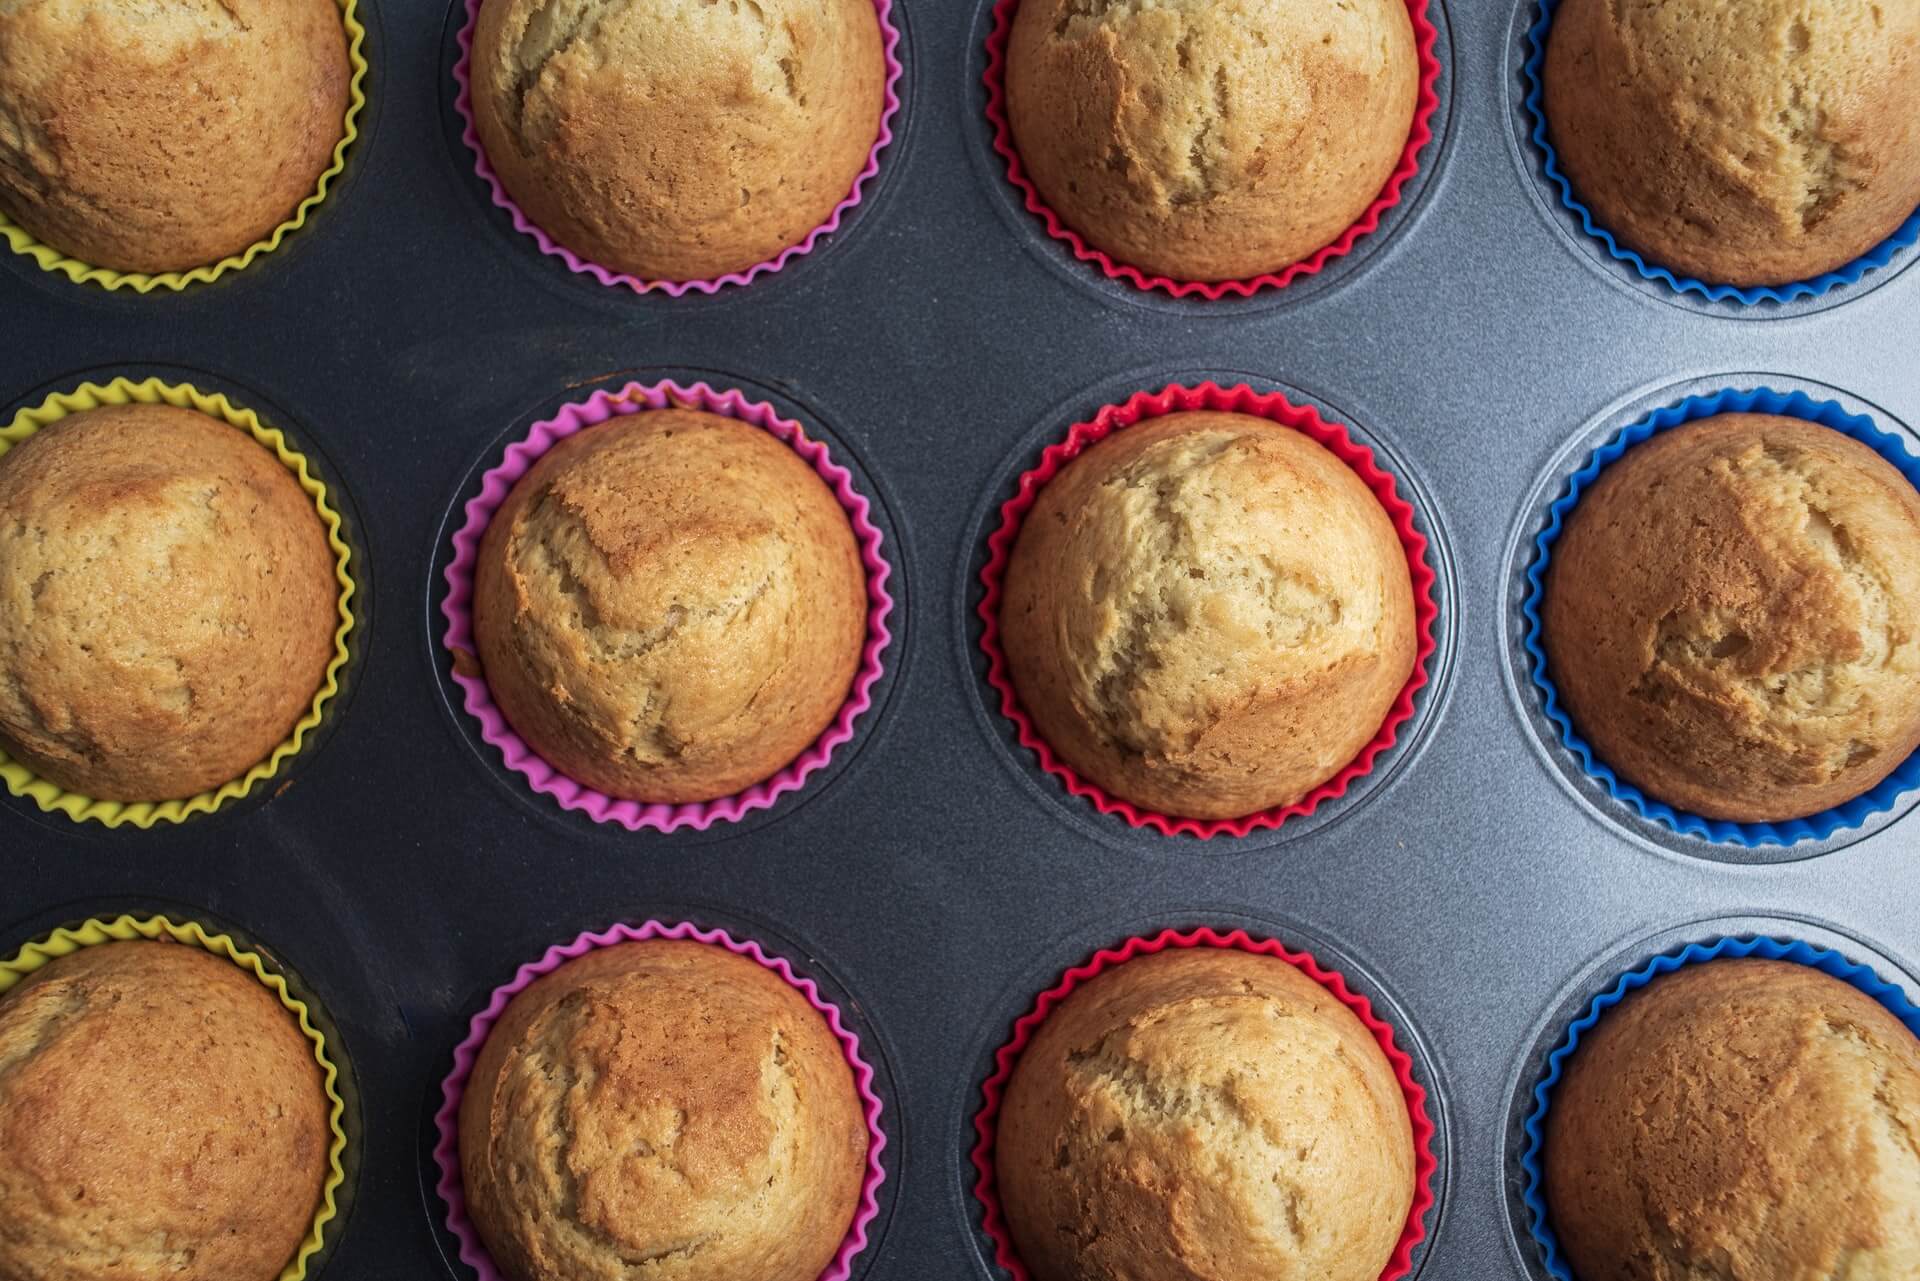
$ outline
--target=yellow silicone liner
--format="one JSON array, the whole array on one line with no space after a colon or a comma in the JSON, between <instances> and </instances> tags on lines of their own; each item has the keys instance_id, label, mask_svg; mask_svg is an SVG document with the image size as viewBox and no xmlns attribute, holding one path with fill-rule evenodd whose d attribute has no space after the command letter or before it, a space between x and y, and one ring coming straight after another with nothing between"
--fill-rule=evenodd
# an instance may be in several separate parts
<instances>
[{"instance_id":1,"label":"yellow silicone liner","mask_svg":"<svg viewBox=\"0 0 1920 1281\"><path fill-rule=\"evenodd\" d=\"M335 576L340 588L333 654L309 710L296 725L291 736L242 777L187 799L156 802L122 802L98 800L65 790L35 774L0 750L0 780L14 796L32 799L45 813L62 812L75 821L98 821L113 829L126 824L142 829L211 812L271 777L321 722L325 706L339 691L339 675L348 658L347 638L356 620L350 604L356 589L350 574L351 551L341 535L341 518L328 500L327 489L311 472L305 457L291 448L280 431L263 423L253 411L233 405L223 394L208 394L188 384L170 384L154 377L138 383L120 377L105 386L89 382L19 412L10 424L0 428L0 460L14 446L39 430L71 414L97 408L134 403L169 405L196 410L250 433L256 441L276 455L315 502L335 558Z\"/></svg>"},{"instance_id":2,"label":"yellow silicone liner","mask_svg":"<svg viewBox=\"0 0 1920 1281\"><path fill-rule=\"evenodd\" d=\"M366 104L364 85L369 69L363 50L367 32L357 17L357 0L338 0L347 37L351 72L348 103L341 137L334 149L332 164L320 175L315 191L303 200L288 220L278 225L266 239L254 243L237 255L186 271L155 274L120 272L81 262L40 241L6 215L0 212L0 234L13 252L33 258L42 269L64 275L76 283L92 283L110 290L129 289L142 295L161 289L179 291L194 283L211 282L227 272L245 268L257 258L276 249L288 234L301 228L326 197L329 186L344 170L347 152L358 136L357 119Z\"/></svg>"},{"instance_id":3,"label":"yellow silicone liner","mask_svg":"<svg viewBox=\"0 0 1920 1281\"><path fill-rule=\"evenodd\" d=\"M228 960L250 973L272 992L294 1018L311 1045L329 1103L329 1129L328 1171L312 1224L292 1258L279 1275L279 1281L304 1281L310 1260L321 1249L328 1224L338 1216L337 1194L344 1182L343 1156L348 1142L344 1126L345 1102L338 1089L339 1073L328 1052L325 1037L314 1024L309 1006L291 993L283 977L269 970L260 956L241 947L224 933L210 933L196 921L177 922L160 915L141 917L125 914L111 919L91 918L76 926L59 928L0 962L0 995L50 962L86 947L112 942L167 939L198 948Z\"/></svg>"}]
</instances>

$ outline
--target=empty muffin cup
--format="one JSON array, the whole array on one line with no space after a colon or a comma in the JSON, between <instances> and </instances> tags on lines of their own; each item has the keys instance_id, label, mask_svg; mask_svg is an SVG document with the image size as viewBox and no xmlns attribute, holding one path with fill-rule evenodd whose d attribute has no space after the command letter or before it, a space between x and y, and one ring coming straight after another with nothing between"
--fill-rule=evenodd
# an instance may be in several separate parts
<instances>
[{"instance_id":1,"label":"empty muffin cup","mask_svg":"<svg viewBox=\"0 0 1920 1281\"><path fill-rule=\"evenodd\" d=\"M479 723L482 738L537 792L598 822L669 832L685 826L703 831L716 822L735 822L798 789L853 737L856 722L870 709L891 635L887 625L894 605L886 586L891 573L867 498L855 489L851 472L833 461L825 445L809 438L801 425L734 390L719 391L702 382L686 387L667 381L649 385L631 384L616 393L601 391L539 423L482 477L480 493L465 505L465 519L453 539L453 557L447 568L443 639L466 709ZM572 776L545 758L510 724L483 669L474 605L488 527L521 481L550 451L584 431L654 411L713 415L751 425L792 450L820 480L850 527L858 572L864 575L865 628L851 680L838 710L810 745L751 784L713 800L640 799L615 795ZM645 657L695 616L717 613L675 601L621 652ZM600 744L632 765L641 757L682 756L686 745L663 721L649 730L647 744L629 743L622 751ZM665 718L676 691L655 688L628 719ZM727 616L751 613L766 593L743 581ZM711 707L733 708L749 690L712 690ZM567 574L559 598L580 599L582 588ZM562 726L548 728L555 735L573 732Z\"/></svg>"},{"instance_id":2,"label":"empty muffin cup","mask_svg":"<svg viewBox=\"0 0 1920 1281\"><path fill-rule=\"evenodd\" d=\"M865 1131L865 1157L848 1225L819 1281L847 1281L879 1213L878 1192L886 1176L880 1158L888 1140L882 1126L882 1103L874 1088L874 1071L864 1057L859 1038L845 1023L840 1012L813 981L797 974L784 958L769 953L751 939L736 939L721 929L702 929L691 924L648 921L638 925L620 924L550 948L541 959L522 965L511 980L493 991L485 1007L472 1016L466 1036L454 1050L452 1070L441 1085L442 1103L435 1116L437 1139L433 1151L446 1225L458 1244L459 1257L481 1281L502 1281L504 1272L489 1253L470 1213L460 1148L462 1104L489 1038L515 999L548 975L565 975L568 963L629 944L670 941L685 945L703 945L761 966L802 999L800 1008L816 1014L843 1056ZM676 1160L684 1138L725 1146L739 1142L739 1136L687 1130L698 1120L683 1109L666 1128L674 1134L675 1153L659 1153ZM660 1109L658 1100L632 1110L634 1120ZM787 1053L776 1036L773 1052L776 1059ZM737 1100L709 1100L715 1107L731 1107ZM728 1248L725 1243L710 1241L700 1248ZM706 1168L718 1178L709 1152ZM731 1051L749 1047L728 1044ZM671 1222L660 1229L671 1234Z\"/></svg>"},{"instance_id":3,"label":"empty muffin cup","mask_svg":"<svg viewBox=\"0 0 1920 1281\"><path fill-rule=\"evenodd\" d=\"M321 723L329 703L339 691L339 678L348 658L347 639L355 623L350 548L343 539L341 518L329 500L327 488L312 472L305 457L292 448L282 433L249 409L233 404L226 396L151 378L138 383L120 377L103 386L89 382L19 412L0 432L0 468L7 452L42 430L74 414L122 406L164 406L191 411L245 433L285 468L314 506L332 563L332 577L337 590L329 658L308 704L287 735L266 756L234 778L184 798L153 800L111 800L83 795L41 775L25 761L0 752L0 780L13 795L29 799L47 813L59 812L76 821L98 821L109 827L129 825L143 829L211 812L249 793L280 771ZM188 711L194 709L191 684L183 697ZM29 714L29 720L44 720L45 710ZM116 656L102 653L97 661L112 661Z\"/></svg>"},{"instance_id":4,"label":"empty muffin cup","mask_svg":"<svg viewBox=\"0 0 1920 1281\"><path fill-rule=\"evenodd\" d=\"M287 1013L310 1048L327 1106L327 1127L330 1137L325 1155L325 1171L310 1226L278 1276L278 1281L302 1281L325 1243L338 1213L337 1198L345 1181L343 1161L349 1140L344 1126L345 1104L339 1088L340 1073L326 1038L316 1025L311 1007L289 990L287 982L259 955L225 934L209 930L197 921L125 914L112 918L97 918L54 930L0 961L0 996L12 990L51 963L98 945L147 941L154 946L176 946L200 950L230 964L260 984ZM138 1136L123 1136L130 1143L138 1143ZM184 1160L191 1154L170 1154Z\"/></svg>"}]
</instances>

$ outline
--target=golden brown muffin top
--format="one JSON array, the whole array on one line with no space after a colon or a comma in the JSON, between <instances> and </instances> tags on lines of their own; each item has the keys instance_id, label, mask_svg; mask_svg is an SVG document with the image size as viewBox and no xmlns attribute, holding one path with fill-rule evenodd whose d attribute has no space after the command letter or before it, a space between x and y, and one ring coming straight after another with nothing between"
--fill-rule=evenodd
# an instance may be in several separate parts
<instances>
[{"instance_id":1,"label":"golden brown muffin top","mask_svg":"<svg viewBox=\"0 0 1920 1281\"><path fill-rule=\"evenodd\" d=\"M315 190L344 131L350 76L345 28L334 0L13 0L0 6L0 207L45 243L89 264L133 273L185 270L215 262L269 236Z\"/></svg>"},{"instance_id":2,"label":"golden brown muffin top","mask_svg":"<svg viewBox=\"0 0 1920 1281\"><path fill-rule=\"evenodd\" d=\"M1398 1244L1411 1207L1416 1173L1410 1114L1395 1074L1371 1032L1326 989L1281 959L1230 949L1196 948L1149 954L1110 968L1082 985L1044 1020L1014 1069L998 1124L996 1145L999 1194L1019 1256L1038 1281L1193 1281L1197 1278L1312 1277L1327 1281L1376 1281Z\"/></svg>"},{"instance_id":3,"label":"golden brown muffin top","mask_svg":"<svg viewBox=\"0 0 1920 1281\"><path fill-rule=\"evenodd\" d=\"M698 942L651 940L596 949L539 979L512 999L482 1048L459 1109L460 1152L469 1211L492 1257L511 1281L625 1281L640 1268L657 1281L815 1281L837 1251L855 1214L868 1147L863 1113L843 1049L821 1016L796 989L751 959Z\"/></svg>"},{"instance_id":4,"label":"golden brown muffin top","mask_svg":"<svg viewBox=\"0 0 1920 1281\"><path fill-rule=\"evenodd\" d=\"M579 432L551 448L521 479L488 526L476 572L475 635L489 686L515 730L561 770L607 793L650 801L708 801L764 779L798 756L829 725L846 699L866 633L865 577L848 517L821 477L786 444L751 424L699 411L668 409L628 416Z\"/></svg>"},{"instance_id":5,"label":"golden brown muffin top","mask_svg":"<svg viewBox=\"0 0 1920 1281\"><path fill-rule=\"evenodd\" d=\"M245 432L201 413L162 405L135 404L87 410L56 421L0 455L0 745L42 776L91 798L151 802L192 796L242 776L289 737L322 684L338 622L335 559L313 500L279 459Z\"/></svg>"},{"instance_id":6,"label":"golden brown muffin top","mask_svg":"<svg viewBox=\"0 0 1920 1281\"><path fill-rule=\"evenodd\" d=\"M1788 283L1836 269L1878 245L1920 207L1920 7L1904 0L1742 0L1713 5L1564 0L1554 14L1543 71L1545 116L1563 171L1601 225L1655 263L1705 280L1745 286Z\"/></svg>"},{"instance_id":7,"label":"golden brown muffin top","mask_svg":"<svg viewBox=\"0 0 1920 1281\"><path fill-rule=\"evenodd\" d=\"M1545 1141L1546 1196L1556 1233L1580 1281L1639 1281L1643 1278L1736 1281L1752 1278L1863 1278L1904 1281L1920 1273L1920 1042L1882 1005L1856 988L1807 966L1754 959L1723 959L1684 967L1628 996L1583 1037L1548 1112Z\"/></svg>"},{"instance_id":8,"label":"golden brown muffin top","mask_svg":"<svg viewBox=\"0 0 1920 1281\"><path fill-rule=\"evenodd\" d=\"M1406 0L1357 0L1337 5L1320 0L1024 0L1015 10L1007 52L1006 85L1009 122L1024 168L1049 205L1090 242L1125 263L1180 279L1223 280L1281 269L1338 238L1374 201L1404 152L1417 100L1419 66Z\"/></svg>"},{"instance_id":9,"label":"golden brown muffin top","mask_svg":"<svg viewBox=\"0 0 1920 1281\"><path fill-rule=\"evenodd\" d=\"M878 135L886 70L873 0L484 0L473 45L474 111L478 132L501 182L537 225L569 248L608 267L644 278L688 280L743 270L803 240L848 195Z\"/></svg>"},{"instance_id":10,"label":"golden brown muffin top","mask_svg":"<svg viewBox=\"0 0 1920 1281\"><path fill-rule=\"evenodd\" d=\"M1338 772L1371 740L1411 672L1415 650L1412 591L1406 553L1383 508L1364 482L1332 453L1294 429L1249 415L1190 411L1125 428L1084 452L1041 489L1008 563L1001 621L1011 680L1041 736L1072 766L1115 794L1175 815L1227 819L1295 801Z\"/></svg>"},{"instance_id":11,"label":"golden brown muffin top","mask_svg":"<svg viewBox=\"0 0 1920 1281\"><path fill-rule=\"evenodd\" d=\"M1782 821L1823 811L1872 789L1920 745L1920 492L1873 450L1835 430L1797 418L1729 413L1660 432L1607 467L1575 507L1548 566L1542 623L1549 668L1576 727L1615 772L1659 800L1711 818L1748 822Z\"/></svg>"},{"instance_id":12,"label":"golden brown muffin top","mask_svg":"<svg viewBox=\"0 0 1920 1281\"><path fill-rule=\"evenodd\" d=\"M329 1168L329 1105L312 1045L272 992L239 966L190 945L137 941L96 945L52 961L0 997L0 1276L25 1281L268 1281L278 1276L310 1229Z\"/></svg>"}]
</instances>

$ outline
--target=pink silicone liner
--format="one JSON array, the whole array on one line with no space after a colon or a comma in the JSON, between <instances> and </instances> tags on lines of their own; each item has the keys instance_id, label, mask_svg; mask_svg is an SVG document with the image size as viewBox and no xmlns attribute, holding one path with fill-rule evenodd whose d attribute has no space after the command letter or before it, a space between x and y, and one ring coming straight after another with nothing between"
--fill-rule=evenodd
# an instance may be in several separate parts
<instances>
[{"instance_id":1,"label":"pink silicone liner","mask_svg":"<svg viewBox=\"0 0 1920 1281\"><path fill-rule=\"evenodd\" d=\"M458 1242L459 1257L484 1281L504 1281L479 1238L466 1210L458 1145L458 1113L463 1092L484 1041L511 1000L537 979L596 948L653 939L690 940L720 947L768 968L801 993L821 1015L843 1047L864 1110L869 1138L867 1165L855 1214L841 1247L819 1281L846 1281L854 1259L868 1246L868 1230L879 1211L877 1192L886 1177L879 1157L888 1142L881 1126L882 1102L873 1089L874 1071L861 1055L859 1037L844 1023L837 1007L822 996L815 982L796 974L785 958L768 954L754 940L739 941L720 929L703 930L689 923L668 924L650 920L636 927L619 923L604 931L584 933L569 944L552 946L540 960L522 965L510 982L494 990L487 1005L472 1017L467 1037L454 1050L452 1070L442 1084L443 1103L434 1117L438 1136L432 1156L441 1173L436 1188L444 1204L446 1227Z\"/></svg>"},{"instance_id":2,"label":"pink silicone liner","mask_svg":"<svg viewBox=\"0 0 1920 1281\"><path fill-rule=\"evenodd\" d=\"M1163 290L1177 297L1197 296L1213 302L1230 295L1246 298L1266 288L1282 288L1300 278L1317 274L1330 262L1349 253L1360 238L1377 230L1384 215L1399 203L1405 184L1418 172L1420 154L1433 137L1431 122L1439 103L1435 88L1441 68L1435 51L1439 33L1427 16L1429 0L1406 0L1414 32L1420 74L1414 117L1402 157L1371 206L1333 242L1279 271L1243 279L1213 282L1177 280L1122 263L1090 244L1047 204L1025 171L1012 136L1005 91L1006 52L1013 16L1021 0L997 0L993 10L993 26L986 43L988 62L983 78L987 93L986 115L994 130L994 148L1006 162L1008 179L1023 195L1026 209L1042 219L1049 235L1069 245L1078 261L1095 263L1108 278L1124 281L1142 290Z\"/></svg>"},{"instance_id":3,"label":"pink silicone liner","mask_svg":"<svg viewBox=\"0 0 1920 1281\"><path fill-rule=\"evenodd\" d=\"M1210 381L1194 386L1170 385L1156 393L1139 392L1122 404L1104 406L1091 421L1074 424L1065 440L1046 448L1038 465L1020 476L1016 495L1001 506L1001 525L988 537L989 559L980 576L985 590L977 611L983 625L980 643L988 661L987 682L999 696L1001 712L1014 724L1020 745L1033 752L1042 768L1062 781L1071 794L1091 802L1101 814L1116 815L1135 828L1150 827L1165 835L1244 837L1255 830L1279 828L1287 819L1311 815L1322 803L1343 796L1354 782L1369 773L1379 755L1396 744L1399 730L1415 713L1415 694L1429 682L1429 661L1437 646L1434 629L1439 609L1433 593L1436 575L1428 560L1428 540L1414 527L1414 507L1399 495L1393 476L1378 466L1370 449L1352 439L1343 426L1325 421L1312 407L1295 406L1278 392L1260 393L1242 383L1225 389ZM1001 643L999 617L1005 571L1023 521L1044 485L1085 449L1137 422L1192 410L1233 412L1263 417L1303 433L1339 457L1368 485L1387 513L1406 552L1414 595L1417 644L1413 671L1370 743L1334 777L1295 803L1235 819L1203 820L1166 815L1122 801L1083 777L1053 753L1019 702Z\"/></svg>"},{"instance_id":4,"label":"pink silicone liner","mask_svg":"<svg viewBox=\"0 0 1920 1281\"><path fill-rule=\"evenodd\" d=\"M694 408L758 425L786 443L815 468L846 511L862 555L869 603L866 640L849 696L833 722L807 750L772 777L731 796L704 803L664 804L613 798L566 775L542 758L506 721L482 676L464 672L458 660L450 674L463 691L465 709L479 721L482 739L501 751L505 765L525 778L535 791L598 822L669 832L685 826L704 831L716 822L734 822L798 788L853 736L856 721L872 707L872 692L883 671L881 656L892 640L887 624L894 602L886 587L892 571L882 552L882 533L871 521L869 500L855 489L850 471L833 462L825 445L807 437L801 425L734 390L717 391L702 380L687 388L668 380L652 384L631 383L616 393L597 391L586 401L565 405L553 418L536 423L526 438L507 449L502 461L483 475L480 493L465 505L466 521L453 537L453 557L444 574L449 589L441 609L446 622L443 645L457 660L475 657L471 610L474 567L486 527L515 484L550 447L576 432L620 416L672 407Z\"/></svg>"},{"instance_id":5,"label":"pink silicone liner","mask_svg":"<svg viewBox=\"0 0 1920 1281\"><path fill-rule=\"evenodd\" d=\"M477 131L472 105L471 67L474 32L483 0L466 0L467 19L457 37L459 53L453 72L457 88L455 104L463 123L462 139L475 157L475 171L491 190L493 204L508 212L516 230L531 237L542 252L561 259L572 272L590 275L606 286L623 286L638 293L661 292L676 298L694 290L710 295L729 285L744 285L761 275L780 271L793 260L812 252L822 237L837 232L845 216L861 202L864 184L878 173L881 153L893 140L892 121L902 105L897 90L904 69L895 52L902 36L891 20L892 0L873 0L881 32L886 74L878 132L865 164L848 192L826 219L797 244L789 246L773 258L716 278L684 281L646 280L613 270L582 257L561 244L533 222L507 192L486 155Z\"/></svg>"},{"instance_id":6,"label":"pink silicone liner","mask_svg":"<svg viewBox=\"0 0 1920 1281\"><path fill-rule=\"evenodd\" d=\"M977 1138L970 1157L976 1172L974 1191L984 1210L983 1227L994 1246L996 1263L1017 1281L1030 1281L1030 1276L1014 1250L998 1196L995 1157L997 1122L1006 1087L1022 1052L1048 1014L1082 984L1111 966L1170 949L1230 948L1282 959L1321 985L1360 1019L1377 1041L1394 1072L1407 1103L1415 1147L1415 1193L1405 1228L1379 1281L1396 1281L1411 1271L1413 1251L1426 1237L1425 1217L1434 1204L1433 1180L1438 1165L1431 1146L1436 1130L1428 1112L1426 1090L1413 1078L1412 1058L1395 1044L1393 1027L1376 1016L1367 997L1351 991L1340 972L1322 968L1309 953L1291 951L1275 940L1254 938L1242 929L1225 934L1204 927L1186 932L1169 929L1155 936L1131 938L1118 947L1098 951L1089 961L1067 971L1057 984L1038 996L1034 1008L1015 1023L1010 1040L997 1052L994 1071L982 1086L983 1104L973 1123Z\"/></svg>"}]
</instances>

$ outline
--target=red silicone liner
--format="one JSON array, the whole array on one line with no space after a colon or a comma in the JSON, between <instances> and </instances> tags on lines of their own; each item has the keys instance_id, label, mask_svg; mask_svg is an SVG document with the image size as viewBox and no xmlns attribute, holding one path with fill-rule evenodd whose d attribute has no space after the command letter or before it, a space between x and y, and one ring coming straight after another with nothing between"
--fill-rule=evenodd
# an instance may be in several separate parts
<instances>
[{"instance_id":1,"label":"red silicone liner","mask_svg":"<svg viewBox=\"0 0 1920 1281\"><path fill-rule=\"evenodd\" d=\"M616 393L597 391L586 401L566 405L553 418L537 423L525 439L507 448L503 460L483 475L480 493L465 505L466 520L453 537L453 557L444 574L449 588L441 609L446 622L442 643L456 661L450 676L462 689L465 709L478 720L482 739L500 751L506 766L524 777L535 791L598 822L669 832L685 826L704 831L717 822L733 822L802 787L810 775L828 763L834 751L853 737L856 721L872 707L874 688L883 672L882 656L892 640L888 624L894 602L886 587L892 569L884 556L882 534L870 519L871 504L854 486L851 472L833 461L825 445L807 437L802 426L734 390L717 391L702 380L687 388L669 380L651 384L631 383ZM797 758L771 777L733 795L709 802L672 804L615 798L569 777L539 755L510 725L492 697L483 675L461 669L467 661L478 671L471 610L474 568L486 527L515 484L552 445L582 429L621 416L674 406L698 409L758 425L780 439L814 467L845 510L859 546L866 577L868 604L866 640L848 697L830 726Z\"/></svg>"},{"instance_id":2,"label":"red silicone liner","mask_svg":"<svg viewBox=\"0 0 1920 1281\"><path fill-rule=\"evenodd\" d=\"M1245 837L1255 830L1278 829L1286 820L1311 815L1321 804L1343 796L1355 781L1370 773L1379 755L1395 745L1400 728L1415 714L1415 694L1428 683L1438 609L1434 594L1436 575L1428 560L1428 539L1415 528L1413 506L1400 496L1393 477L1377 465L1371 449L1353 440L1343 426L1325 421L1313 408L1294 405L1278 392L1260 393L1242 383L1225 389L1209 380L1196 386L1170 385L1156 393L1139 392L1122 404L1103 407L1091 421L1074 424L1064 441L1046 448L1038 465L1020 477L1016 494L1001 506L1001 524L988 539L989 559L980 576L985 590L977 611L983 625L980 643L988 661L987 682L999 696L1001 712L1015 725L1019 742L1075 796L1091 802L1101 814L1117 815L1134 828L1150 827L1165 835ZM1406 552L1414 595L1417 642L1414 669L1371 742L1334 777L1295 803L1231 820L1203 820L1166 815L1116 798L1059 759L1039 733L1017 698L1001 643L999 617L1004 575L1023 521L1042 488L1070 461L1114 432L1143 421L1192 410L1233 412L1265 418L1306 434L1349 466L1371 489L1389 517Z\"/></svg>"},{"instance_id":3,"label":"red silicone liner","mask_svg":"<svg viewBox=\"0 0 1920 1281\"><path fill-rule=\"evenodd\" d=\"M1266 288L1282 288L1301 278L1317 274L1330 262L1348 254L1360 238L1376 231L1387 212L1399 204L1406 183L1419 171L1421 153L1433 138L1432 119L1438 107L1437 83L1441 67L1435 52L1439 33L1427 15L1430 0L1407 0L1420 71L1414 116L1402 157L1371 206L1334 241L1283 269L1245 279L1214 282L1176 280L1121 263L1091 245L1047 204L1025 172L1014 141L1007 112L1004 78L1012 17L1021 0L997 0L987 43L987 67L983 78L987 93L987 117L994 129L994 148L1006 162L1008 179L1023 195L1026 209L1042 219L1049 235L1068 244L1077 260L1096 264L1108 278L1124 281L1142 290L1163 290L1177 297L1197 296L1213 302L1230 295L1246 298Z\"/></svg>"},{"instance_id":4,"label":"red silicone liner","mask_svg":"<svg viewBox=\"0 0 1920 1281\"><path fill-rule=\"evenodd\" d=\"M598 947L656 939L691 940L716 946L758 962L800 992L821 1015L843 1047L865 1114L869 1137L867 1165L855 1214L843 1243L820 1281L844 1281L851 1273L853 1260L868 1246L868 1231L879 1211L877 1192L886 1177L879 1157L888 1142L881 1124L882 1102L873 1089L874 1071L861 1055L859 1037L843 1022L839 1009L822 995L814 982L796 974L787 960L767 953L753 940L737 940L722 930L702 930L690 924L648 921L638 926L619 924L599 933L586 932L570 943L551 947L540 960L522 965L511 981L495 990L486 1006L472 1017L468 1035L453 1052L453 1068L442 1084L443 1103L434 1117L437 1137L432 1156L439 1170L437 1189L445 1208L445 1225L458 1243L458 1256L483 1281L503 1281L466 1212L458 1147L458 1113L463 1092L484 1041L512 998L540 977Z\"/></svg>"},{"instance_id":5,"label":"red silicone liner","mask_svg":"<svg viewBox=\"0 0 1920 1281\"><path fill-rule=\"evenodd\" d=\"M1135 937L1114 948L1098 951L1090 960L1067 971L1056 985L1039 995L1033 1009L1014 1024L1010 1040L997 1052L994 1070L982 1087L982 1106L973 1123L977 1138L970 1157L976 1173L974 1191L984 1210L983 1227L994 1246L994 1261L1017 1281L1031 1281L1012 1245L997 1192L995 1157L997 1122L1005 1091L1017 1061L1042 1021L1077 988L1109 967L1169 949L1227 948L1279 958L1314 980L1350 1009L1374 1036L1396 1076L1407 1103L1415 1147L1415 1191L1406 1226L1379 1281L1396 1281L1410 1273L1414 1249L1426 1238L1426 1216L1435 1203L1433 1183L1438 1164L1431 1145L1436 1131L1428 1112L1426 1090L1414 1079L1412 1058L1395 1044L1393 1027L1375 1015L1367 998L1351 990L1340 972L1322 968L1309 953L1291 951L1275 940L1254 938L1242 929L1225 934L1205 927L1185 932L1169 929L1151 937Z\"/></svg>"},{"instance_id":6,"label":"red silicone liner","mask_svg":"<svg viewBox=\"0 0 1920 1281\"><path fill-rule=\"evenodd\" d=\"M455 104L463 124L462 139L475 158L475 172L489 187L494 204L508 213L516 230L532 238L543 253L561 259L571 271L592 276L603 285L625 287L637 293L662 292L674 298L693 291L711 295L728 285L745 285L759 276L780 271L792 261L813 251L821 239L838 231L846 215L862 202L864 185L878 173L881 153L893 142L892 121L902 105L897 91L904 69L896 54L902 36L891 20L892 0L873 0L882 38L882 54L886 68L882 107L875 141L848 194L836 205L824 222L810 231L803 240L782 250L773 258L715 278L681 281L644 279L616 271L576 254L532 221L506 190L488 159L477 131L472 105L471 73L472 45L482 0L466 0L467 19L457 37L459 53L453 72L457 90Z\"/></svg>"}]
</instances>

